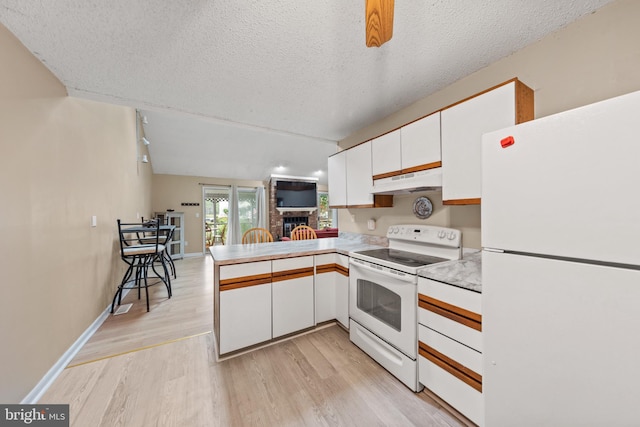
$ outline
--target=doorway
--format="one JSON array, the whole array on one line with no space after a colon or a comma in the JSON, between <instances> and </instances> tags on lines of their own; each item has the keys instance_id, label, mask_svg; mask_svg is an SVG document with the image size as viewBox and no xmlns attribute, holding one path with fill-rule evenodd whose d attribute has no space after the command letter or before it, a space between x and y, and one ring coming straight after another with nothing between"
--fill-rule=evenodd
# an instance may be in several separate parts
<instances>
[{"instance_id":1,"label":"doorway","mask_svg":"<svg viewBox=\"0 0 640 427\"><path fill-rule=\"evenodd\" d=\"M230 187L226 186L205 186L203 189L203 207L204 233L203 237L205 250L211 246L227 244L227 232L229 225L229 213ZM258 200L256 187L238 187L238 209L241 235L250 228L257 226L258 220Z\"/></svg>"},{"instance_id":2,"label":"doorway","mask_svg":"<svg viewBox=\"0 0 640 427\"><path fill-rule=\"evenodd\" d=\"M203 215L204 221L204 244L205 250L214 245L225 245L226 231L228 223L229 205L229 195L230 191L229 187L203 187L203 201L204 211Z\"/></svg>"}]
</instances>

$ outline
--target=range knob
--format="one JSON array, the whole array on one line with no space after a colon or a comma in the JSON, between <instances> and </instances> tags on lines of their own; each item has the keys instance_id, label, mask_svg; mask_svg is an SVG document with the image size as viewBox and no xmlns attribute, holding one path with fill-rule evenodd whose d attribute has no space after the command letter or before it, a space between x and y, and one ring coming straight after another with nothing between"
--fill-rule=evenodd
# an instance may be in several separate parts
<instances>
[{"instance_id":1,"label":"range knob","mask_svg":"<svg viewBox=\"0 0 640 427\"><path fill-rule=\"evenodd\" d=\"M399 230L398 227L392 227L390 231L391 233L396 234L400 231Z\"/></svg>"},{"instance_id":2,"label":"range knob","mask_svg":"<svg viewBox=\"0 0 640 427\"><path fill-rule=\"evenodd\" d=\"M447 236L449 240L451 240L455 239L456 235L454 232L450 232L448 236Z\"/></svg>"},{"instance_id":3,"label":"range knob","mask_svg":"<svg viewBox=\"0 0 640 427\"><path fill-rule=\"evenodd\" d=\"M442 239L446 237L446 232L442 230L438 232L438 236L441 240Z\"/></svg>"}]
</instances>

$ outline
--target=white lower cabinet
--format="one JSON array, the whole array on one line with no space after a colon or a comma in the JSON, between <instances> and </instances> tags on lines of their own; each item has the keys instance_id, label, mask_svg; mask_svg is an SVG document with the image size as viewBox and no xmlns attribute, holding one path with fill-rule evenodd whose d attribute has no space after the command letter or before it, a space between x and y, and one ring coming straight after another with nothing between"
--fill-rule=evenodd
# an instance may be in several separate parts
<instances>
[{"instance_id":1,"label":"white lower cabinet","mask_svg":"<svg viewBox=\"0 0 640 427\"><path fill-rule=\"evenodd\" d=\"M481 388L482 354L422 325L418 325L419 340L418 381L476 424L483 425L484 410ZM479 376L480 382L476 381Z\"/></svg>"},{"instance_id":2,"label":"white lower cabinet","mask_svg":"<svg viewBox=\"0 0 640 427\"><path fill-rule=\"evenodd\" d=\"M337 260L337 266L335 275L336 281L336 289L335 293L336 297L336 320L345 328L349 329L349 257L344 255L336 254Z\"/></svg>"},{"instance_id":3,"label":"white lower cabinet","mask_svg":"<svg viewBox=\"0 0 640 427\"><path fill-rule=\"evenodd\" d=\"M258 262L225 266L220 266L220 287L219 318L220 326L219 353L223 354L266 341L272 338L271 311L272 307L271 294L271 261Z\"/></svg>"},{"instance_id":4,"label":"white lower cabinet","mask_svg":"<svg viewBox=\"0 0 640 427\"><path fill-rule=\"evenodd\" d=\"M336 282L335 263L337 254L332 253L330 254L315 255L316 276L315 279L315 320L316 324L331 320L336 318Z\"/></svg>"},{"instance_id":5,"label":"white lower cabinet","mask_svg":"<svg viewBox=\"0 0 640 427\"><path fill-rule=\"evenodd\" d=\"M314 326L314 256L309 256L283 259L272 260L272 334L275 338L310 327Z\"/></svg>"},{"instance_id":6,"label":"white lower cabinet","mask_svg":"<svg viewBox=\"0 0 640 427\"><path fill-rule=\"evenodd\" d=\"M420 277L418 283L418 348L419 352L418 363L418 376L419 382L477 425L484 425L484 407L482 391L483 358L482 353L482 341L481 294L465 289Z\"/></svg>"},{"instance_id":7,"label":"white lower cabinet","mask_svg":"<svg viewBox=\"0 0 640 427\"><path fill-rule=\"evenodd\" d=\"M219 266L219 301L216 306L219 314L217 329L219 356L224 354L269 341L276 338L312 327L316 324L336 319L348 330L349 322L348 304L349 292L348 276L349 260L348 256L332 253L327 254Z\"/></svg>"},{"instance_id":8,"label":"white lower cabinet","mask_svg":"<svg viewBox=\"0 0 640 427\"><path fill-rule=\"evenodd\" d=\"M340 322L342 326L348 329L349 322L348 303L349 294L348 289L348 256L342 255L336 253L315 255L316 274L315 285L315 318L316 324L336 319Z\"/></svg>"}]
</instances>

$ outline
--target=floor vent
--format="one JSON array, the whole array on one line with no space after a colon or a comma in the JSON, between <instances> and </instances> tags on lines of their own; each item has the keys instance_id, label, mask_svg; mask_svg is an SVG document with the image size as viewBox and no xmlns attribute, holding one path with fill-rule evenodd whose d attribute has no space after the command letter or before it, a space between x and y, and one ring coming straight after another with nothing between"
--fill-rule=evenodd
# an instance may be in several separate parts
<instances>
[{"instance_id":1,"label":"floor vent","mask_svg":"<svg viewBox=\"0 0 640 427\"><path fill-rule=\"evenodd\" d=\"M125 304L118 307L116 311L115 310L114 315L118 315L127 313L130 309L132 307L132 303L128 303L130 304Z\"/></svg>"}]
</instances>

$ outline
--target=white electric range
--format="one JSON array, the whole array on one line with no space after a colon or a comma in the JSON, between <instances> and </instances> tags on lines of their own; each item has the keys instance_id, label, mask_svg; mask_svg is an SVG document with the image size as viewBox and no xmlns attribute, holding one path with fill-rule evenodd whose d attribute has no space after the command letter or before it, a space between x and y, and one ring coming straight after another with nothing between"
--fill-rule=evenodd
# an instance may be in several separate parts
<instances>
[{"instance_id":1,"label":"white electric range","mask_svg":"<svg viewBox=\"0 0 640 427\"><path fill-rule=\"evenodd\" d=\"M399 225L389 227L387 234L389 248L350 252L350 303L350 340L414 391L421 390L417 377L417 272L424 267L437 263L460 259L462 253L461 232L454 229L424 225Z\"/></svg>"}]
</instances>

